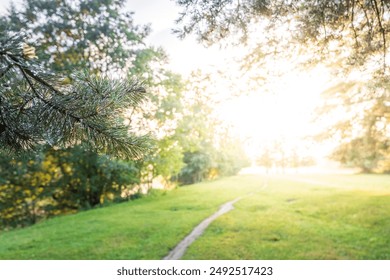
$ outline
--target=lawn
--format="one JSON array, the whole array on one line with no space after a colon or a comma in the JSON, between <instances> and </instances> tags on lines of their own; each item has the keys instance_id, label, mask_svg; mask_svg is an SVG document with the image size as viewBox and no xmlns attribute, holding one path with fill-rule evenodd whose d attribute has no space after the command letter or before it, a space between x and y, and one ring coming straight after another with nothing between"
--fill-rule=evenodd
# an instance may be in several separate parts
<instances>
[{"instance_id":1,"label":"lawn","mask_svg":"<svg viewBox=\"0 0 390 280\"><path fill-rule=\"evenodd\" d=\"M61 217L57 217L28 228L0 233L0 259L161 259L201 221L217 210L220 205L239 196L244 197L235 204L235 209L214 221L201 237L191 245L183 258L188 259L390 259L390 176L364 175L282 176L265 178L259 175L242 175L180 188L171 191L130 202Z\"/></svg>"},{"instance_id":2,"label":"lawn","mask_svg":"<svg viewBox=\"0 0 390 280\"><path fill-rule=\"evenodd\" d=\"M223 216L210 226L203 236L191 246L184 257L186 259L390 259L390 176L360 175L344 175L334 176L296 176L284 178L278 177L269 178L268 187L238 202L235 211Z\"/></svg>"}]
</instances>

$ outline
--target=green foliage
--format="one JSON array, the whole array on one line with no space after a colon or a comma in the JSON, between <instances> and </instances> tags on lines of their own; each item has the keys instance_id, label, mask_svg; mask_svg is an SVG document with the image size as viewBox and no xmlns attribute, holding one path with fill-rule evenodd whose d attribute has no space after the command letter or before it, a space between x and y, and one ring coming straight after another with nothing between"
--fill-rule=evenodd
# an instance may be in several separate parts
<instances>
[{"instance_id":1,"label":"green foliage","mask_svg":"<svg viewBox=\"0 0 390 280\"><path fill-rule=\"evenodd\" d=\"M33 224L39 220L43 212L51 210L47 200L51 193L50 184L55 177L54 170L48 165L45 171L43 167L45 164L42 152L23 156L17 159L13 159L5 154L0 154L0 229L19 226L25 226Z\"/></svg>"},{"instance_id":2,"label":"green foliage","mask_svg":"<svg viewBox=\"0 0 390 280\"><path fill-rule=\"evenodd\" d=\"M224 149L216 152L216 158L217 168L214 170L215 174L210 177L220 177L237 175L241 169L250 165L249 159L248 159L243 150L239 146L237 150L226 150Z\"/></svg>"},{"instance_id":3,"label":"green foliage","mask_svg":"<svg viewBox=\"0 0 390 280\"><path fill-rule=\"evenodd\" d=\"M220 176L235 175L246 163L245 154L239 142L234 139L213 115L213 107L216 103L212 99L212 95L207 88L212 82L210 76L196 72L190 80L185 81L178 75L157 67L149 71L148 82L150 86L151 96L146 106L150 109L144 111L143 118L151 127L155 127L154 133L157 139L154 149L144 158L143 167L143 173L146 181L151 182L152 179L161 176L166 183L177 181L182 184L189 184Z\"/></svg>"},{"instance_id":4,"label":"green foliage","mask_svg":"<svg viewBox=\"0 0 390 280\"><path fill-rule=\"evenodd\" d=\"M99 155L89 150L82 146L76 146L71 148L60 150L51 150L47 155L53 157L54 164L61 170L61 177L52 184L53 192L52 196L56 203L57 208L63 210L74 210L87 209L98 205L102 205L105 201L120 197L126 189L139 182L138 171L134 163L128 162L115 161L104 155Z\"/></svg>"},{"instance_id":5,"label":"green foliage","mask_svg":"<svg viewBox=\"0 0 390 280\"><path fill-rule=\"evenodd\" d=\"M236 138L230 135L227 130L221 137L220 142L220 146L215 151L215 159L217 167L213 176L230 176L238 174L241 169L250 165L250 161L243 147L241 142Z\"/></svg>"},{"instance_id":6,"label":"green foliage","mask_svg":"<svg viewBox=\"0 0 390 280\"><path fill-rule=\"evenodd\" d=\"M364 172L369 173L377 171L378 172L390 172L389 166L385 163L388 163L390 159L389 148L390 144L388 141L380 142L376 138L358 137L360 138L355 138L348 142L341 145L333 152L331 157L336 160L349 167L359 167Z\"/></svg>"},{"instance_id":7,"label":"green foliage","mask_svg":"<svg viewBox=\"0 0 390 280\"><path fill-rule=\"evenodd\" d=\"M132 65L132 59L138 61L140 56L144 56L143 52L145 48L143 41L150 31L148 26L140 26L135 24L133 20L133 13L124 11L125 0L107 0L103 1L91 0L72 1L68 0L53 1L43 0L24 0L21 8L11 7L7 14L1 18L0 29L15 32L25 31L27 39L26 43L35 45L37 49L37 55L42 61L46 67L70 76L74 71L83 71L88 69L92 72L97 73L117 72L125 74Z\"/></svg>"},{"instance_id":8,"label":"green foliage","mask_svg":"<svg viewBox=\"0 0 390 280\"><path fill-rule=\"evenodd\" d=\"M264 0L256 1L240 1L238 2L229 0L217 1L211 1L203 0L199 1L191 0L177 0L176 3L184 8L177 21L180 27L174 31L182 38L192 33L195 33L199 41L211 44L230 36L237 36L243 41L247 39L248 34L248 25L257 15L266 16L271 5L269 1Z\"/></svg>"},{"instance_id":9,"label":"green foliage","mask_svg":"<svg viewBox=\"0 0 390 280\"><path fill-rule=\"evenodd\" d=\"M57 149L43 148L38 152L28 154L18 157L11 157L5 154L0 155L0 228L5 228L30 225L50 216L76 211L102 205L109 201L120 200L122 196L136 184L139 183L139 173L134 162L115 161L104 155L99 155L81 146L77 146L66 149Z\"/></svg>"},{"instance_id":10,"label":"green foliage","mask_svg":"<svg viewBox=\"0 0 390 280\"><path fill-rule=\"evenodd\" d=\"M196 151L194 152L186 152L184 155L184 160L185 166L181 170L178 176L178 181L182 184L192 184L200 182L208 178L210 171L213 166L212 160L209 154L205 151Z\"/></svg>"},{"instance_id":11,"label":"green foliage","mask_svg":"<svg viewBox=\"0 0 390 280\"><path fill-rule=\"evenodd\" d=\"M156 154L152 159L152 164L155 164L154 173L156 176L160 175L165 178L169 179L173 176L179 173L184 164L183 161L183 152L181 147L178 142L171 138L166 137L158 141L157 145L159 150Z\"/></svg>"},{"instance_id":12,"label":"green foliage","mask_svg":"<svg viewBox=\"0 0 390 280\"><path fill-rule=\"evenodd\" d=\"M229 143L228 139L224 145L218 148L210 145L201 147L203 149L192 151L186 151L184 154L184 166L180 171L177 178L180 184L194 184L202 181L219 177L236 175L242 168L249 165L249 161L240 145L239 141L233 141Z\"/></svg>"},{"instance_id":13,"label":"green foliage","mask_svg":"<svg viewBox=\"0 0 390 280\"><path fill-rule=\"evenodd\" d=\"M181 170L177 177L180 184L193 184L208 179L212 179L221 176L228 176L237 174L242 168L248 165L248 160L242 148L242 143L229 133L229 129L222 124L213 113L213 109L217 102L213 97L214 92L210 92L210 86L213 82L209 74L205 74L198 71L188 82L186 91L187 95L184 101L185 109L177 128L175 136L178 140L183 149L185 166Z\"/></svg>"},{"instance_id":14,"label":"green foliage","mask_svg":"<svg viewBox=\"0 0 390 280\"><path fill-rule=\"evenodd\" d=\"M367 81L363 81L350 85L342 83L324 92L325 104L323 110L319 113L326 118L327 115L336 116L336 112L344 111L344 114L348 114L346 118L338 120L332 127L332 136L336 139L340 139L340 146L331 154L332 158L350 167L358 167L364 172L389 172L389 168L388 164L390 158L389 147L389 136L390 106L388 106L389 91L389 83L386 78L378 78L377 80ZM328 135L322 135L325 139L331 137ZM338 104L329 108L331 103Z\"/></svg>"},{"instance_id":15,"label":"green foliage","mask_svg":"<svg viewBox=\"0 0 390 280\"><path fill-rule=\"evenodd\" d=\"M167 70L162 66L151 67L151 65L145 65L147 76L146 83L151 96L142 108L141 116L139 126L141 127L149 127L150 132L155 138L154 144L143 159L141 170L146 180L149 184L155 178L160 177L165 184L169 184L171 177L177 174L183 165L183 150L180 140L177 136L177 126L183 110L183 82L180 76ZM152 59L151 64L155 64L161 58L155 57L149 57Z\"/></svg>"}]
</instances>

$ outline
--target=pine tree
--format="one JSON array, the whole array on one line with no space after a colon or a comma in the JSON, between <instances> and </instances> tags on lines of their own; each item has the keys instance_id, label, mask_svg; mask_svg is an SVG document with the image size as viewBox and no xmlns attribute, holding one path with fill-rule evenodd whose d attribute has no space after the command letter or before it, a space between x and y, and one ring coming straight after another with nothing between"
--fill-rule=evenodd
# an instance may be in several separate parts
<instances>
[{"instance_id":1,"label":"pine tree","mask_svg":"<svg viewBox=\"0 0 390 280\"><path fill-rule=\"evenodd\" d=\"M60 145L65 146L81 143L86 143L91 149L125 158L139 158L147 148L148 136L139 136L129 132L129 127L125 126L121 118L127 109L137 107L145 97L145 90L139 81L128 79L122 80L90 75L85 72L73 75L71 83L42 67L37 61L34 48L26 44L23 34L12 32L2 32L0 36L0 148L12 151L20 151L33 148L38 144Z\"/></svg>"}]
</instances>

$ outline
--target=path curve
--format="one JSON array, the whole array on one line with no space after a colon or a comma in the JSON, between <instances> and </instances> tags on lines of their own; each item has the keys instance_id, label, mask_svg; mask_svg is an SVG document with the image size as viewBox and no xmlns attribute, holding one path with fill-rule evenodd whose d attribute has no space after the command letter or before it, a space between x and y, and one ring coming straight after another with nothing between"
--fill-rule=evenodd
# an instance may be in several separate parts
<instances>
[{"instance_id":1,"label":"path curve","mask_svg":"<svg viewBox=\"0 0 390 280\"><path fill-rule=\"evenodd\" d=\"M234 204L243 197L239 197L222 205L219 210L209 217L202 221L199 225L194 228L192 232L183 239L168 255L163 258L163 260L179 260L184 254L186 250L204 231L209 225L209 224L220 216L234 209Z\"/></svg>"}]
</instances>

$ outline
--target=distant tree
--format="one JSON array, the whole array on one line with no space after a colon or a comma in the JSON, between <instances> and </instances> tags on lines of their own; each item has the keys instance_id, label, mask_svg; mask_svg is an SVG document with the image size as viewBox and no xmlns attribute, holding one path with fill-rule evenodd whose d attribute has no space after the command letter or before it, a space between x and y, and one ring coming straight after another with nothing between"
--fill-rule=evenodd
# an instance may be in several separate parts
<instances>
[{"instance_id":1,"label":"distant tree","mask_svg":"<svg viewBox=\"0 0 390 280\"><path fill-rule=\"evenodd\" d=\"M235 136L226 128L224 132L218 134L219 143L215 150L215 160L217 165L216 170L216 176L230 176L235 175L245 167L250 166L250 161L244 149L241 141Z\"/></svg>"},{"instance_id":2,"label":"distant tree","mask_svg":"<svg viewBox=\"0 0 390 280\"><path fill-rule=\"evenodd\" d=\"M309 156L305 153L300 154L297 148L286 145L282 141L278 140L271 145L264 147L256 160L256 165L262 166L266 168L266 172L269 173L270 169L274 167L276 168L280 168L283 173L286 168L294 168L297 172L299 167L305 167L315 165L315 161L313 157Z\"/></svg>"},{"instance_id":3,"label":"distant tree","mask_svg":"<svg viewBox=\"0 0 390 280\"><path fill-rule=\"evenodd\" d=\"M195 151L193 152L185 152L184 156L184 160L185 166L181 170L178 176L178 181L182 184L186 185L187 184L192 184L200 182L207 179L210 171L213 166L213 162L210 154L206 151Z\"/></svg>"},{"instance_id":4,"label":"distant tree","mask_svg":"<svg viewBox=\"0 0 390 280\"><path fill-rule=\"evenodd\" d=\"M225 144L223 146L217 147L210 144L204 144L195 150L193 151L184 151L184 166L180 171L177 177L179 184L194 184L206 180L220 177L236 175L242 168L249 165L249 161L239 143L235 141L231 141L231 143ZM233 143L237 144L234 146L229 144Z\"/></svg>"},{"instance_id":5,"label":"distant tree","mask_svg":"<svg viewBox=\"0 0 390 280\"><path fill-rule=\"evenodd\" d=\"M299 166L302 167L306 167L313 166L317 163L316 162L315 158L314 158L310 156L303 156L303 157L299 159Z\"/></svg>"},{"instance_id":6,"label":"distant tree","mask_svg":"<svg viewBox=\"0 0 390 280\"><path fill-rule=\"evenodd\" d=\"M269 148L265 148L264 150L256 160L256 164L260 166L262 166L266 168L266 173L268 173L275 163L275 159L272 152Z\"/></svg>"},{"instance_id":7,"label":"distant tree","mask_svg":"<svg viewBox=\"0 0 390 280\"><path fill-rule=\"evenodd\" d=\"M296 148L293 148L291 151L288 162L289 162L289 166L293 168L298 172L298 168L301 166L302 162L302 161Z\"/></svg>"},{"instance_id":8,"label":"distant tree","mask_svg":"<svg viewBox=\"0 0 390 280\"><path fill-rule=\"evenodd\" d=\"M276 140L273 144L273 148L275 156L275 166L279 168L280 168L281 172L285 174L285 170L288 165L289 162L288 157L288 151L286 148L286 144L284 139L282 140Z\"/></svg>"},{"instance_id":9,"label":"distant tree","mask_svg":"<svg viewBox=\"0 0 390 280\"><path fill-rule=\"evenodd\" d=\"M199 182L203 180L215 178L219 176L228 176L237 174L242 168L248 165L248 160L240 142L236 139L214 114L213 109L219 101L213 98L214 93L210 86L213 82L209 74L198 71L193 74L187 85L184 103L185 109L178 125L175 136L182 147L184 154L184 161L185 165L178 175L178 179L181 184L187 184Z\"/></svg>"}]
</instances>

